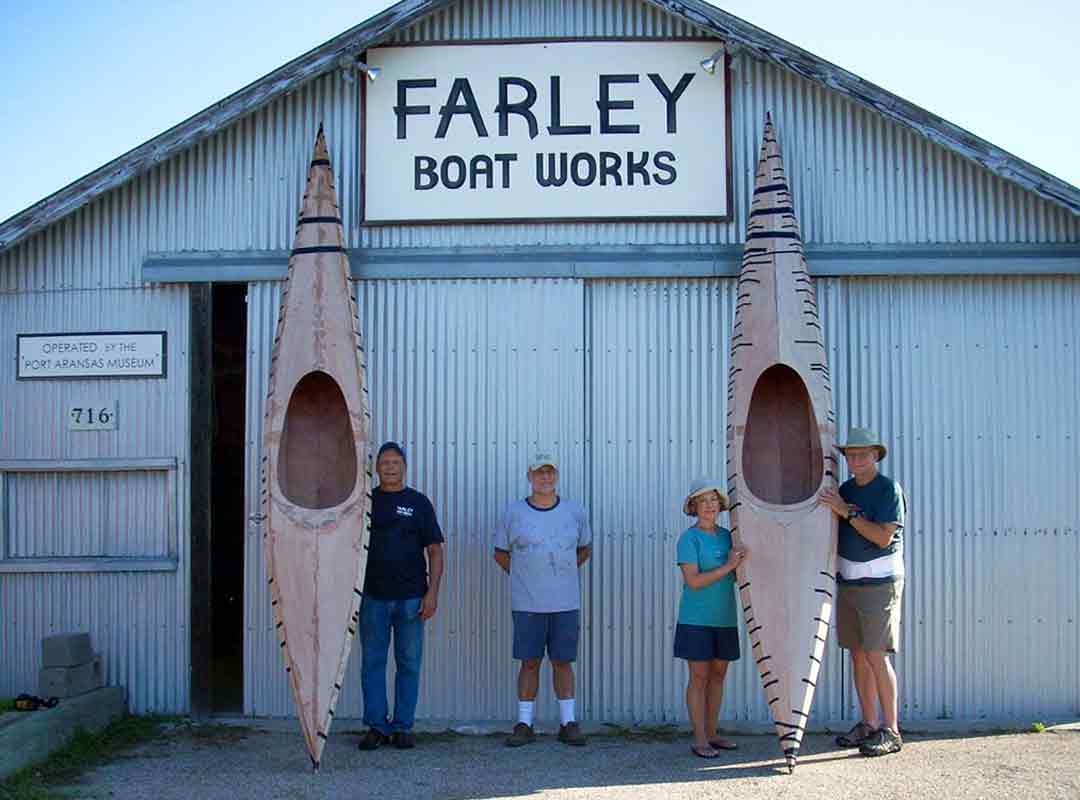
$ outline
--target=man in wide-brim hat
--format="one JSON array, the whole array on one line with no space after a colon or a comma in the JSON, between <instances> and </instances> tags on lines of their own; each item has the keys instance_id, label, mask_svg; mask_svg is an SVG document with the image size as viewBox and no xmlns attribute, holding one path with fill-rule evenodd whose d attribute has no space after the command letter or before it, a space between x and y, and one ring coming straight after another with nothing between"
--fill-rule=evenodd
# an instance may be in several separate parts
<instances>
[{"instance_id":1,"label":"man in wide-brim hat","mask_svg":"<svg viewBox=\"0 0 1080 800\"><path fill-rule=\"evenodd\" d=\"M906 506L901 485L879 472L878 465L888 452L878 435L869 429L852 427L845 443L836 447L844 455L852 477L835 490L825 490L821 497L839 519L837 571L838 582L836 625L839 646L850 651L862 718L848 733L837 738L837 745L858 748L866 756L878 756L900 751L902 745L897 718L897 680L889 655L898 649L901 603L904 581L903 538Z\"/></svg>"}]
</instances>

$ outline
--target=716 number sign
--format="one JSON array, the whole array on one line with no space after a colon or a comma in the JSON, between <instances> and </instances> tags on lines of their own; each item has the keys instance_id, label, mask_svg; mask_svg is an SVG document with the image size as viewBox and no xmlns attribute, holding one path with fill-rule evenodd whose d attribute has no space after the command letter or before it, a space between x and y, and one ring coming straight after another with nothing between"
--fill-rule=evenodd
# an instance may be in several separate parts
<instances>
[{"instance_id":1,"label":"716 number sign","mask_svg":"<svg viewBox=\"0 0 1080 800\"><path fill-rule=\"evenodd\" d=\"M82 405L72 405L67 408L67 426L69 430L115 430L117 426L116 418L117 416L115 400L111 403L97 403Z\"/></svg>"}]
</instances>

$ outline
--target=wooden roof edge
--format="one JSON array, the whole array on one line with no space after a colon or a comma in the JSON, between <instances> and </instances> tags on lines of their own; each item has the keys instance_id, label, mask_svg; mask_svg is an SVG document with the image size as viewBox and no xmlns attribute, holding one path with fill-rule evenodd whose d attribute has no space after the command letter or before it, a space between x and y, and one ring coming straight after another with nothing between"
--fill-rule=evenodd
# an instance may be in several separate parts
<instances>
[{"instance_id":1,"label":"wooden roof edge","mask_svg":"<svg viewBox=\"0 0 1080 800\"><path fill-rule=\"evenodd\" d=\"M0 223L0 254L80 208L102 194L118 187L303 84L337 68L342 58L353 56L455 0L403 0L243 88ZM741 19L699 0L644 0L762 58L827 87L915 131L938 144L1053 203L1080 216L1080 189L926 110Z\"/></svg>"}]
</instances>

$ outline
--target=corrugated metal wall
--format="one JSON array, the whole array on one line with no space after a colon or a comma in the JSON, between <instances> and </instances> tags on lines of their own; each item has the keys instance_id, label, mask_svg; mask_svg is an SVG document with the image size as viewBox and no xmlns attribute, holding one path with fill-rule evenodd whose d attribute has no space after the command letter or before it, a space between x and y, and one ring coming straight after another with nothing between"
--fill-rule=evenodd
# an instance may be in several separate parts
<instances>
[{"instance_id":1,"label":"corrugated metal wall","mask_svg":"<svg viewBox=\"0 0 1080 800\"><path fill-rule=\"evenodd\" d=\"M0 528L6 532L8 557L173 557L179 562L175 572L106 572L0 573L0 696L37 691L41 638L70 630L89 630L95 649L103 653L107 682L128 687L132 709L142 712L180 712L188 709L189 697L188 422L188 293L184 286L126 291L43 292L0 296L0 363L5 364L0 409L0 460L176 459L176 470L101 472L0 473L6 492L6 518ZM168 330L166 379L14 381L16 333L103 330ZM65 409L71 404L116 400L119 410L116 431L67 431Z\"/></svg>"},{"instance_id":2,"label":"corrugated metal wall","mask_svg":"<svg viewBox=\"0 0 1080 800\"><path fill-rule=\"evenodd\" d=\"M141 262L150 252L285 249L290 243L310 147L320 121L325 123L352 247L705 244L741 241L763 114L770 109L778 126L804 237L819 243L1079 242L1080 220L800 77L738 54L732 75L734 219L731 223L603 223L360 227L360 82L330 74L276 102L0 255L0 352L9 352L16 332L140 327L168 329L172 373L166 382L115 382L126 426L116 435L56 436L52 414L81 382L15 384L12 374L1 376L5 416L16 403L20 424L0 427L0 458L177 456L181 571L173 574L0 575L0 664L0 692L21 690L35 673L37 638L64 627L89 627L107 652L110 679L128 684L136 710L184 711L188 702L186 290L141 288ZM1075 282L1067 280L901 280L829 282L820 297L823 307L836 302L829 342L840 347L833 373L858 377L837 387L838 413L880 418L887 435L925 437L934 447L900 448L889 466L910 482L927 544L911 546L934 590L909 597L912 642L901 664L910 714L925 716L1017 712L1036 707L1077 708L1077 595L1052 572L1076 561L1075 415L1071 410L1076 385ZM639 622L656 637L675 601L672 576L654 565L654 578L664 582L665 612L628 622L600 604L596 593L637 577L635 561L615 569L598 560L587 572L591 644L583 655L582 699L591 716L678 715L681 677L645 677L632 662L657 642L636 631ZM634 0L459 3L398 35L396 41L588 36L692 37L696 30ZM448 412L476 399L457 376L404 367L415 354L400 349L380 368L411 387L453 385L453 394L428 397L424 412L394 395L378 434L410 437L412 425L437 431L413 475L422 486L439 486L447 470L470 461L445 444L467 422ZM514 284L374 284L361 290L371 310L391 301L422 315L448 313L420 295L458 287L450 300L456 326L406 331L444 350L459 343L453 364L468 366L463 343L475 316L505 290L529 320L536 298L549 290ZM582 448L580 479L605 527L603 547L644 559L617 535L632 532L636 543L674 534L679 516L648 507L648 524L631 529L608 484L587 487L603 464L619 468L629 489L649 465L636 464L638 439L622 461L614 449ZM582 324L568 328L620 350L619 338L660 326L667 305L627 283L583 285ZM643 413L638 430L686 437L690 423L675 416L674 399L591 385L596 374L639 374L650 361L599 362L593 349L581 374L586 402L594 388L627 404L618 414ZM485 697L463 700L460 687L427 674L424 702L430 713L506 716L510 664L491 668ZM524 396L528 382L492 394L507 425L523 419L541 435L559 396L542 401ZM255 673L278 668L254 652L250 660L246 707L255 713L288 713L284 694ZM468 658L481 658L488 640L461 621L459 609L431 627L445 654L430 659L453 675L461 662L443 636L475 636ZM760 710L742 671L728 702L731 712L756 718ZM730 290L723 283L667 285L662 291L696 297ZM1053 577L1010 595L995 588L1016 583L1016 567ZM470 502L440 488L443 516L460 520ZM270 340L253 327L252 375L268 355ZM260 630L261 592L249 586L249 627ZM499 483L480 506L493 514L510 489ZM621 308L644 317L635 328L604 312ZM708 466L700 442L688 451L694 469ZM958 677L941 680L941 652ZM497 575L484 573L484 592L497 592ZM685 330L680 348L705 346ZM840 714L838 694L818 714ZM935 350L928 329L951 336ZM681 465L667 465L667 479L678 485ZM355 695L343 697L343 712L357 708ZM477 517L468 530L479 531L491 518ZM1022 689L1016 674L1041 683ZM52 547L34 534L30 548ZM271 301L259 313L277 313Z\"/></svg>"},{"instance_id":3,"label":"corrugated metal wall","mask_svg":"<svg viewBox=\"0 0 1080 800\"><path fill-rule=\"evenodd\" d=\"M490 532L500 507L525 490L520 467L534 441L554 441L564 459L565 494L584 499L592 515L596 554L582 575L585 591L579 690L583 716L593 720L652 722L684 720L685 668L670 655L680 587L674 560L674 541L688 522L679 509L687 484L697 474L722 474L725 461L726 370L734 300L734 280L372 282L358 284L369 362L375 439L400 438L410 450L411 481L432 497L448 535L447 581L439 615L428 631L420 715L450 721L511 718L513 691L505 581L490 559ZM1080 555L1080 510L1074 386L1080 385L1080 333L1071 323L1080 309L1080 278L897 279L822 280L818 290L841 430L854 423L877 426L892 449L883 469L904 485L910 502L903 648L897 662L906 719L1070 715L1080 710L1080 681L1072 668L1080 651L1080 594L1072 573ZM248 713L292 714L266 598L260 541L253 530L248 555ZM814 709L817 720L847 719L858 715L840 652L830 643ZM278 287L264 284L251 287L252 396L264 394L268 350L255 344L273 335ZM768 713L752 663L743 658L729 679L724 718L765 721ZM351 665L339 716L360 716L358 663ZM253 432L261 421L261 405L248 411ZM259 477L249 462L249 499Z\"/></svg>"}]
</instances>

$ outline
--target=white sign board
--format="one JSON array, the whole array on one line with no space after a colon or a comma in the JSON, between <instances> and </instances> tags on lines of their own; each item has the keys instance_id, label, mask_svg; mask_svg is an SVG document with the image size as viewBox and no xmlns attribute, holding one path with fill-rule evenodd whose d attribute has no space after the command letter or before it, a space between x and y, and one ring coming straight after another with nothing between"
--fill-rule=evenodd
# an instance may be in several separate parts
<instances>
[{"instance_id":1,"label":"white sign board","mask_svg":"<svg viewBox=\"0 0 1080 800\"><path fill-rule=\"evenodd\" d=\"M17 379L30 379L140 377L166 377L166 332L149 332L22 334L17 335Z\"/></svg>"},{"instance_id":2,"label":"white sign board","mask_svg":"<svg viewBox=\"0 0 1080 800\"><path fill-rule=\"evenodd\" d=\"M714 41L603 41L386 47L369 49L366 63L381 70L374 82L365 81L364 142L365 222L551 219L722 219L730 216L728 119L725 60L721 53L715 75L704 71L700 62L717 52Z\"/></svg>"},{"instance_id":3,"label":"white sign board","mask_svg":"<svg viewBox=\"0 0 1080 800\"><path fill-rule=\"evenodd\" d=\"M68 429L75 431L117 430L117 400L106 402L91 402L83 401L69 405L65 410L65 415Z\"/></svg>"}]
</instances>

